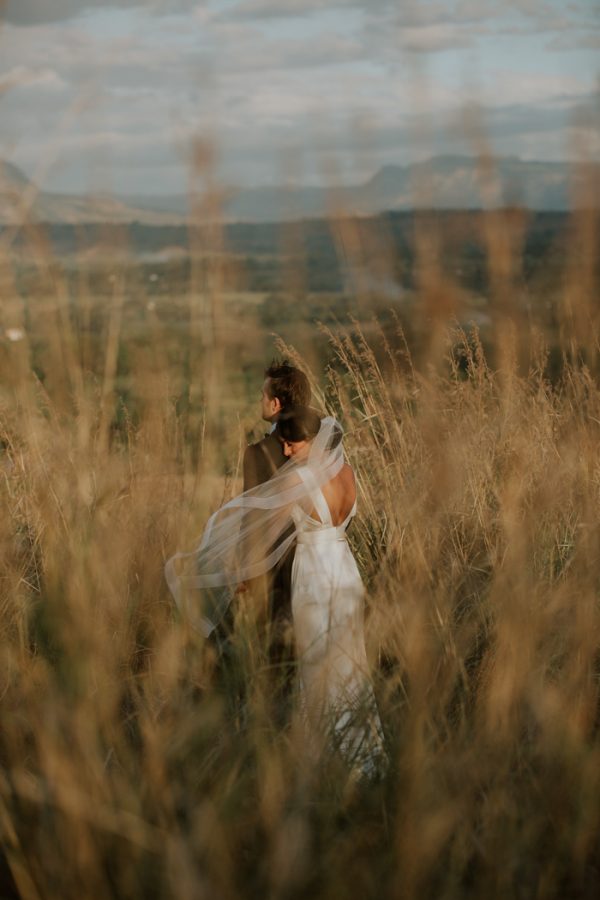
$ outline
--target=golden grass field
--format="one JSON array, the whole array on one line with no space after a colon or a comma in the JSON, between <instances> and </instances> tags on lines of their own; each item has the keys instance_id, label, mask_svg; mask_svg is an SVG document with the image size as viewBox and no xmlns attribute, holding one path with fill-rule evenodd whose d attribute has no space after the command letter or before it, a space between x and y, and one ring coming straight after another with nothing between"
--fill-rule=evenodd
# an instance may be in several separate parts
<instances>
[{"instance_id":1,"label":"golden grass field","mask_svg":"<svg viewBox=\"0 0 600 900\"><path fill-rule=\"evenodd\" d=\"M262 333L249 303L221 292L218 268L171 300L184 310L184 331L169 332L151 303L133 320L127 282L116 273L112 294L98 307L83 272L75 294L41 249L37 265L48 286L43 296L21 296L4 260L2 329L21 339L0 341L1 494L0 797L3 896L39 900L299 898L593 898L600 889L600 362L596 217L575 215L563 284L554 286L560 299L556 337L563 356L560 374L551 383L546 372L547 333L521 314L515 288L520 260L499 215L489 213L484 237L489 255L492 336L485 354L476 331L466 333L456 325L458 289L435 261L432 233L423 233L417 310L425 337L415 353L397 327L381 331L367 313L324 332L311 324L287 347ZM359 783L334 754L309 767L294 715L282 725L272 706L278 674L268 668L263 610L247 602L237 608L234 637L225 662L178 616L163 577L163 561L177 549L192 546L210 512L239 488L240 463L247 434L258 421L262 369L277 350L310 369L317 402L340 416L359 486L359 512L350 541L367 587L366 624L369 654L391 764L380 783ZM311 349L311 339L327 348L328 369ZM118 376L123 353L128 357L128 378Z\"/></svg>"}]
</instances>

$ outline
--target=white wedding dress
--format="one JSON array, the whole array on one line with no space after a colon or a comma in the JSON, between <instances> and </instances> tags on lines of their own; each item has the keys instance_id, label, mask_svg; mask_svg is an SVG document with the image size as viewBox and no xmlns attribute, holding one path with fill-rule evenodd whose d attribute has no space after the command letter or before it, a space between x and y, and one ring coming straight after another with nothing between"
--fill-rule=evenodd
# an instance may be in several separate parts
<instances>
[{"instance_id":1,"label":"white wedding dress","mask_svg":"<svg viewBox=\"0 0 600 900\"><path fill-rule=\"evenodd\" d=\"M295 505L292 513L296 526L296 547L291 579L291 600L299 679L300 704L309 729L309 734L333 743L351 766L369 777L381 772L386 762L381 725L368 669L363 630L364 588L356 563L346 539L346 527L356 512L356 502L344 522L334 527L328 505L320 488L316 486L309 494L320 521L307 514L299 505Z\"/></svg>"}]
</instances>

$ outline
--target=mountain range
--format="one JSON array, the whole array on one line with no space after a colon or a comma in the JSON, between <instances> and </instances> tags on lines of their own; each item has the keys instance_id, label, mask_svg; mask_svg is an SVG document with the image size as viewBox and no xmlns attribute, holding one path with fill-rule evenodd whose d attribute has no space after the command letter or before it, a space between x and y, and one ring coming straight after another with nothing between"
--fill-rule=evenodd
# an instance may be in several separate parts
<instances>
[{"instance_id":1,"label":"mountain range","mask_svg":"<svg viewBox=\"0 0 600 900\"><path fill-rule=\"evenodd\" d=\"M495 158L488 174L483 174L477 160L467 156L446 155L407 165L386 165L364 183L334 187L270 186L224 190L218 201L226 222L271 222L320 217L339 212L370 215L385 211L425 208L446 209L477 209L508 205L518 205L542 211L571 209L574 197L584 195L585 202L597 207L599 194L591 189L583 190L582 176L571 163L527 161L514 157ZM12 163L0 161L0 225L9 225L28 220L51 223L77 224L88 223L130 223L135 221L148 225L175 225L188 221L191 199L186 195L119 195L95 194L80 195L42 191ZM598 185L600 165L593 167L594 188ZM207 219L200 203L198 217Z\"/></svg>"}]
</instances>

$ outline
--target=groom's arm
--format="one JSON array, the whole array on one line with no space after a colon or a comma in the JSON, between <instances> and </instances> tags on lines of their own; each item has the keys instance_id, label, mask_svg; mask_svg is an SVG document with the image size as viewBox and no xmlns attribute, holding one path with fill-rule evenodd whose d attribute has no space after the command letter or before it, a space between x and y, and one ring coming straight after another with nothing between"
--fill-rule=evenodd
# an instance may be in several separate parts
<instances>
[{"instance_id":1,"label":"groom's arm","mask_svg":"<svg viewBox=\"0 0 600 900\"><path fill-rule=\"evenodd\" d=\"M246 491L262 483L264 479L261 478L259 472L259 448L255 445L249 445L246 449L243 460L243 490Z\"/></svg>"},{"instance_id":2,"label":"groom's arm","mask_svg":"<svg viewBox=\"0 0 600 900\"><path fill-rule=\"evenodd\" d=\"M255 444L249 445L246 449L243 460L243 492L247 491L267 481L271 474L270 468L267 464L267 459L264 447L264 442L262 441ZM245 513L243 521L244 525L251 525L254 519L261 522L261 514L260 510L250 510Z\"/></svg>"},{"instance_id":3,"label":"groom's arm","mask_svg":"<svg viewBox=\"0 0 600 900\"><path fill-rule=\"evenodd\" d=\"M257 449L255 445L247 445L243 459L243 492L247 491L261 483L258 476L258 471L256 453ZM248 588L248 583L244 581L239 584L235 592L236 594L245 593ZM244 518L247 522L247 516L252 514L247 512Z\"/></svg>"},{"instance_id":4,"label":"groom's arm","mask_svg":"<svg viewBox=\"0 0 600 900\"><path fill-rule=\"evenodd\" d=\"M247 446L243 460L243 490L247 491L267 481L271 474L267 461L262 442ZM259 606L267 606L267 584L264 575L241 583L235 593L245 593L250 588L255 600L258 600ZM249 510L243 518L246 523L252 520L253 516L260 515L260 511Z\"/></svg>"},{"instance_id":5,"label":"groom's arm","mask_svg":"<svg viewBox=\"0 0 600 900\"><path fill-rule=\"evenodd\" d=\"M246 448L243 461L243 490L245 491L264 483L276 472L280 463L274 455L273 447L268 438L251 445ZM285 461L280 451L281 461Z\"/></svg>"}]
</instances>

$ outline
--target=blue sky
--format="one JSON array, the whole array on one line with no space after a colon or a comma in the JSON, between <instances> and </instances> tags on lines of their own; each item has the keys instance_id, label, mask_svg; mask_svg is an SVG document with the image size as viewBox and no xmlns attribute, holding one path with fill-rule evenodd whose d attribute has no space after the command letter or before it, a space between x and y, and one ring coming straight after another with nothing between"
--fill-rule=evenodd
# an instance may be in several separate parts
<instances>
[{"instance_id":1,"label":"blue sky","mask_svg":"<svg viewBox=\"0 0 600 900\"><path fill-rule=\"evenodd\" d=\"M311 184L327 178L361 182L385 163L405 163L443 152L475 153L482 137L498 155L517 155L529 159L569 159L581 153L600 155L599 95L600 0L286 0L136 0L6 0L0 34L0 158L11 160L50 189L76 191L91 189L132 193L168 193L185 191L189 182L191 149L197 141L214 149L214 173L220 183L252 185L295 181Z\"/></svg>"}]
</instances>

